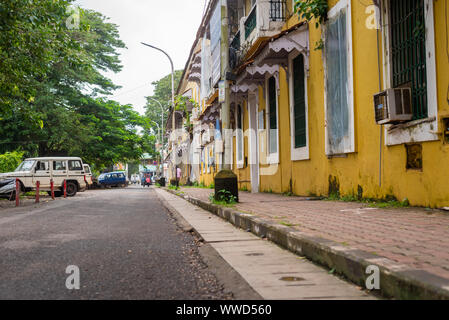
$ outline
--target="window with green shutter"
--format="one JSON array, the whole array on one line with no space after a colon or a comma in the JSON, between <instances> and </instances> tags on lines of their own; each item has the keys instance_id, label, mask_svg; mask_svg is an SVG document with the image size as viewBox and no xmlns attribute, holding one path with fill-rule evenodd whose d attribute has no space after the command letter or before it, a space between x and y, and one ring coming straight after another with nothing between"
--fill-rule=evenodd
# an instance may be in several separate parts
<instances>
[{"instance_id":1,"label":"window with green shutter","mask_svg":"<svg viewBox=\"0 0 449 320\"><path fill-rule=\"evenodd\" d=\"M268 81L268 91L269 113L269 153L277 153L277 111L276 82L275 77L270 77Z\"/></svg>"},{"instance_id":2,"label":"window with green shutter","mask_svg":"<svg viewBox=\"0 0 449 320\"><path fill-rule=\"evenodd\" d=\"M304 68L304 58L302 54L299 54L293 61L293 90L294 104L293 108L294 118L294 144L295 148L305 147L307 143L306 140L306 121L305 98L305 85L304 81L305 77Z\"/></svg>"},{"instance_id":3,"label":"window with green shutter","mask_svg":"<svg viewBox=\"0 0 449 320\"><path fill-rule=\"evenodd\" d=\"M426 62L424 0L409 0L405 1L390 1L390 22L392 69L392 87L411 87L412 96L413 119L420 119L428 117L427 102L427 85Z\"/></svg>"}]
</instances>

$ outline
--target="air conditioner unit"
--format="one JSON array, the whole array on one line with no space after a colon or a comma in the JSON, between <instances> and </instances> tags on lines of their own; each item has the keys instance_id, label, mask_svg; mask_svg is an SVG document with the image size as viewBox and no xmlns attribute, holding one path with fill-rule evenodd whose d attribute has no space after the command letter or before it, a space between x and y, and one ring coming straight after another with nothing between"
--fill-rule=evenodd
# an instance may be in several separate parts
<instances>
[{"instance_id":1,"label":"air conditioner unit","mask_svg":"<svg viewBox=\"0 0 449 320\"><path fill-rule=\"evenodd\" d=\"M384 91L374 95L374 99L375 117L377 124L385 124L403 122L412 120L413 114L412 115L411 96L411 88L391 88Z\"/></svg>"}]
</instances>

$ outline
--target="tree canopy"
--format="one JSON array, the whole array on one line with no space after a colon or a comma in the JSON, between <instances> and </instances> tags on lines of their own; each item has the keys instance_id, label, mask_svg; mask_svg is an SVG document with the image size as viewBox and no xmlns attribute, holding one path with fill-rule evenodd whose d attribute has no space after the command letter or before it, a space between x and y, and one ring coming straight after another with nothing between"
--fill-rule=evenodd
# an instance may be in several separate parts
<instances>
[{"instance_id":1,"label":"tree canopy","mask_svg":"<svg viewBox=\"0 0 449 320\"><path fill-rule=\"evenodd\" d=\"M154 87L154 91L152 96L147 96L147 103L145 107L146 112L145 113L146 117L160 125L162 120L162 112L161 107L155 100L159 101L162 105L164 116L164 128L169 113L169 109L171 105L172 94L171 79L171 73L161 79L152 83ZM182 76L183 70L175 70L175 91ZM157 133L157 125L150 121L150 125Z\"/></svg>"},{"instance_id":2,"label":"tree canopy","mask_svg":"<svg viewBox=\"0 0 449 320\"><path fill-rule=\"evenodd\" d=\"M109 71L118 72L122 69L118 49L126 48L119 36L118 28L103 15L94 11L71 7L72 0L0 0L0 153L21 150L28 156L68 155L79 156L99 169L121 161L136 160L144 153L155 154L155 138L149 134L150 122L132 109L131 105L122 105L107 98L118 87L104 74Z\"/></svg>"}]
</instances>

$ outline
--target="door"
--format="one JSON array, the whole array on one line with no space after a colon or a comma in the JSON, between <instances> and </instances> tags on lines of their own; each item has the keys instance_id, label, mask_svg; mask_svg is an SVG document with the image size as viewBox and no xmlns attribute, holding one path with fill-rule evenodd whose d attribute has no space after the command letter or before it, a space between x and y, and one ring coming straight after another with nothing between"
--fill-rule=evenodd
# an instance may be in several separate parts
<instances>
[{"instance_id":1,"label":"door","mask_svg":"<svg viewBox=\"0 0 449 320\"><path fill-rule=\"evenodd\" d=\"M63 186L63 181L68 178L67 169L67 161L65 160L53 160L52 163L53 178L55 189L59 188Z\"/></svg>"},{"instance_id":2,"label":"door","mask_svg":"<svg viewBox=\"0 0 449 320\"><path fill-rule=\"evenodd\" d=\"M83 165L80 160L68 160L68 174L69 178L73 180L77 180L79 185L82 186L85 184L84 179L85 174L84 170Z\"/></svg>"},{"instance_id":3,"label":"door","mask_svg":"<svg viewBox=\"0 0 449 320\"><path fill-rule=\"evenodd\" d=\"M251 190L252 193L259 193L259 171L258 138L258 127L257 123L258 111L258 106L255 95L250 95L248 103L249 103L249 150L250 168Z\"/></svg>"},{"instance_id":4,"label":"door","mask_svg":"<svg viewBox=\"0 0 449 320\"><path fill-rule=\"evenodd\" d=\"M50 170L50 161L46 161L39 160L36 164L33 175L33 184L35 187L38 180L40 184L40 188L50 188L50 181L51 177Z\"/></svg>"}]
</instances>

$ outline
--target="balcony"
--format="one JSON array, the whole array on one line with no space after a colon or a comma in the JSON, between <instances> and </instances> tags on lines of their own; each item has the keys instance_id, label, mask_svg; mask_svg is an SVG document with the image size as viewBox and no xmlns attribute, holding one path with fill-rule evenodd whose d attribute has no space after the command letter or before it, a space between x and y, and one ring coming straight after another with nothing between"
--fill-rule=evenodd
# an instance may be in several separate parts
<instances>
[{"instance_id":1,"label":"balcony","mask_svg":"<svg viewBox=\"0 0 449 320\"><path fill-rule=\"evenodd\" d=\"M239 31L234 36L231 40L231 47L236 50L240 60L256 42L273 36L279 33L285 22L287 14L286 0L257 0L255 4L247 16L240 19Z\"/></svg>"}]
</instances>

